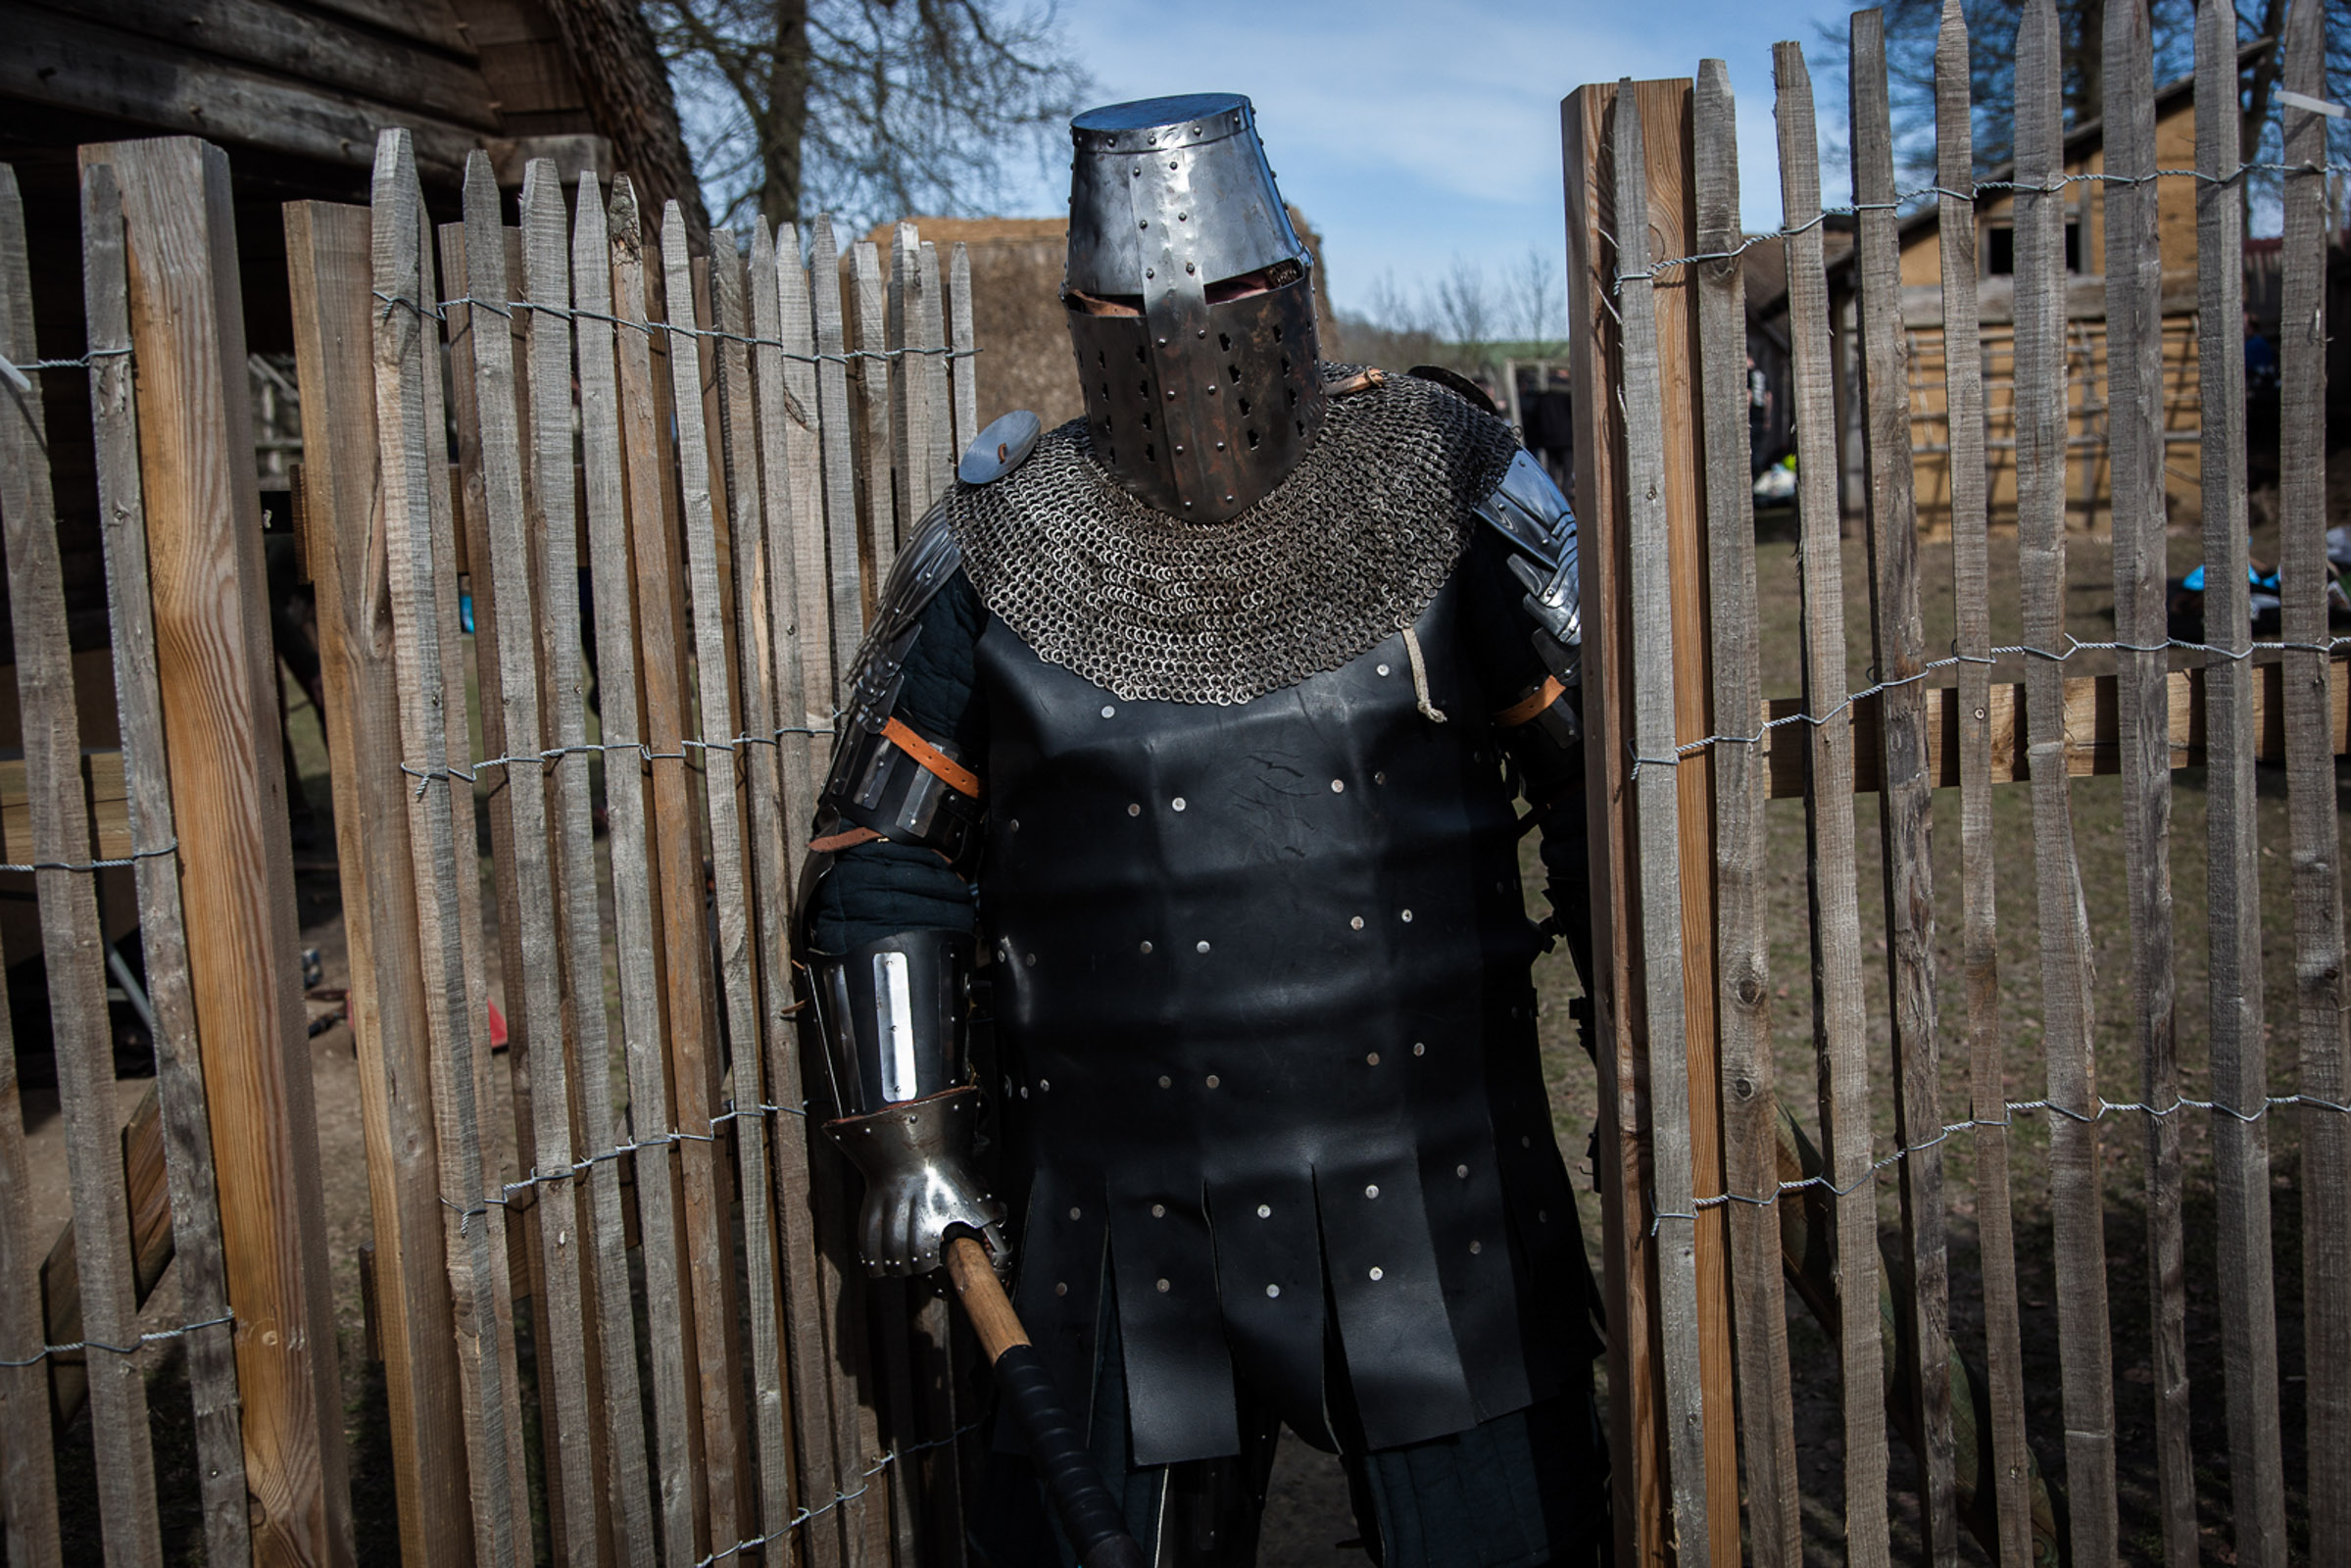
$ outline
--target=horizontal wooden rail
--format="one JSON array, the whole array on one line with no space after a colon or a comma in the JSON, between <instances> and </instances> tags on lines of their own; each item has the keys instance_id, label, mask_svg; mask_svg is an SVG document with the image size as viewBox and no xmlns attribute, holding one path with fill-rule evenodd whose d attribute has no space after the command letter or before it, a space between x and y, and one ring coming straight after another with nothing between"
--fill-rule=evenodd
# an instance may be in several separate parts
<instances>
[{"instance_id":1,"label":"horizontal wooden rail","mask_svg":"<svg viewBox=\"0 0 2351 1568\"><path fill-rule=\"evenodd\" d=\"M92 853L100 858L122 858L132 854L122 755L119 749L84 751L80 763L87 808L92 826ZM38 858L33 852L24 761L21 750L0 755L0 862L23 865Z\"/></svg>"},{"instance_id":2,"label":"horizontal wooden rail","mask_svg":"<svg viewBox=\"0 0 2351 1568\"><path fill-rule=\"evenodd\" d=\"M2071 776L2113 774L2121 767L2116 679L2112 674L2067 680L2064 684L2067 768ZM1990 687L1991 781L2012 783L2030 778L2023 685L1995 684ZM2204 670L2174 671L2168 676L2171 764L2173 768L2200 765L2205 761L2206 731ZM1957 690L1942 686L1928 691L1929 774L1935 788L1959 785L1959 715ZM2256 665L2253 687L2257 761L2277 763L2284 760L2284 722L2280 664ZM1801 797L1807 780L1807 755L1800 722L1769 730L1764 745L1770 798ZM1855 793L1873 793L1880 787L1878 697L1871 695L1855 700ZM2351 751L2351 684L2341 659L2331 664L2327 710L2332 749L2337 756ZM1771 720L1790 718L1802 710L1801 698L1772 699L1767 706Z\"/></svg>"}]
</instances>

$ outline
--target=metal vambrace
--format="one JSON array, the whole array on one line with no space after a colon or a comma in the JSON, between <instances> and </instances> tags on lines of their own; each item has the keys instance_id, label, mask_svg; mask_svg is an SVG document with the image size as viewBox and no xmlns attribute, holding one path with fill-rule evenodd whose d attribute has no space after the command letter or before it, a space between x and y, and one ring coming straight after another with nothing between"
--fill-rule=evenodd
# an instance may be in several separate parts
<instances>
[{"instance_id":1,"label":"metal vambrace","mask_svg":"<svg viewBox=\"0 0 2351 1568\"><path fill-rule=\"evenodd\" d=\"M969 967L970 939L945 930L913 930L869 943L846 955L809 955L826 1063L841 1114L824 1128L859 1170L866 1184L857 1230L860 1258L870 1274L904 1276L939 1269L946 1241L958 1227L976 1233L1000 1269L1009 1265L1001 1205L976 1175L971 1158L981 1091L968 1080L963 1059L964 979Z\"/></svg>"}]
</instances>

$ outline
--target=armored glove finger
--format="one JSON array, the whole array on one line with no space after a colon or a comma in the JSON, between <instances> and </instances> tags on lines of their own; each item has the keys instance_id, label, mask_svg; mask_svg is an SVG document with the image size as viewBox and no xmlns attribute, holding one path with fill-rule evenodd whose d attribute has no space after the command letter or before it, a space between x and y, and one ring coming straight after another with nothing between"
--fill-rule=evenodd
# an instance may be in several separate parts
<instances>
[{"instance_id":1,"label":"armored glove finger","mask_svg":"<svg viewBox=\"0 0 2351 1568\"><path fill-rule=\"evenodd\" d=\"M1556 572L1546 574L1537 564L1515 554L1506 561L1511 573L1530 591L1521 603L1537 625L1530 640L1545 665L1563 684L1574 685L1580 680L1580 607L1575 601L1576 585L1573 559Z\"/></svg>"},{"instance_id":2,"label":"armored glove finger","mask_svg":"<svg viewBox=\"0 0 2351 1568\"><path fill-rule=\"evenodd\" d=\"M966 1155L979 1106L979 1089L968 1085L859 1116L842 1117L825 1127L864 1176L866 1189L858 1222L859 1255L870 1274L895 1276L919 1275L940 1268L949 1232L960 1226L977 1234L1001 1273L1009 1267L1009 1250L1003 1232L1004 1208L973 1175Z\"/></svg>"}]
</instances>

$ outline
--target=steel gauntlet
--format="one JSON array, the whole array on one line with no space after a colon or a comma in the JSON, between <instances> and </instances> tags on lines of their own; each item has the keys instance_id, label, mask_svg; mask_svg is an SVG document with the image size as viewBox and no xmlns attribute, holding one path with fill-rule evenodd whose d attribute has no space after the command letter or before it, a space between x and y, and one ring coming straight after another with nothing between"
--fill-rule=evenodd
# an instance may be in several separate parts
<instances>
[{"instance_id":1,"label":"steel gauntlet","mask_svg":"<svg viewBox=\"0 0 2351 1568\"><path fill-rule=\"evenodd\" d=\"M841 1114L825 1127L866 1181L858 1227L859 1252L868 1271L878 1275L921 1274L939 1268L948 1235L959 1226L977 1234L1001 1268L1009 1263L1002 1228L1003 1208L973 1172L971 1156L981 1093L969 1080L964 1061L964 984L970 960L970 939L945 930L914 930L870 943L845 956L811 955L810 961L826 1061Z\"/></svg>"}]
</instances>

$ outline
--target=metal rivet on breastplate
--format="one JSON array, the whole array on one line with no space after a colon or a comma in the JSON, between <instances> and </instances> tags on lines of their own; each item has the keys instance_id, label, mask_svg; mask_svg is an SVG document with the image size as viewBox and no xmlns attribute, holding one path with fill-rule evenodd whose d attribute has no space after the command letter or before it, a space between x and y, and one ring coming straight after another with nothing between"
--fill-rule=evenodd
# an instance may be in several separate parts
<instances>
[{"instance_id":1,"label":"metal rivet on breastplate","mask_svg":"<svg viewBox=\"0 0 2351 1568\"><path fill-rule=\"evenodd\" d=\"M1470 1244L1469 1250L1473 1256L1482 1252L1482 1241L1473 1240Z\"/></svg>"},{"instance_id":2,"label":"metal rivet on breastplate","mask_svg":"<svg viewBox=\"0 0 2351 1568\"><path fill-rule=\"evenodd\" d=\"M1037 960L1037 956L1033 952L1025 956L1024 960L1024 964L1029 967L1034 967Z\"/></svg>"},{"instance_id":3,"label":"metal rivet on breastplate","mask_svg":"<svg viewBox=\"0 0 2351 1568\"><path fill-rule=\"evenodd\" d=\"M1415 1042L1413 1048L1413 1053L1415 1056L1424 1056L1426 1053L1426 1047L1424 1042Z\"/></svg>"},{"instance_id":4,"label":"metal rivet on breastplate","mask_svg":"<svg viewBox=\"0 0 2351 1568\"><path fill-rule=\"evenodd\" d=\"M1018 819L1014 818L1009 820L1009 831L1016 833L1020 830L1020 824Z\"/></svg>"},{"instance_id":5,"label":"metal rivet on breastplate","mask_svg":"<svg viewBox=\"0 0 2351 1568\"><path fill-rule=\"evenodd\" d=\"M1540 1223L1547 1224L1547 1210L1539 1210L1538 1218Z\"/></svg>"},{"instance_id":6,"label":"metal rivet on breastplate","mask_svg":"<svg viewBox=\"0 0 2351 1568\"><path fill-rule=\"evenodd\" d=\"M1456 1165L1456 1177L1462 1179L1467 1179L1470 1173L1469 1168L1465 1163Z\"/></svg>"},{"instance_id":7,"label":"metal rivet on breastplate","mask_svg":"<svg viewBox=\"0 0 2351 1568\"><path fill-rule=\"evenodd\" d=\"M1375 1067L1379 1065L1381 1059L1378 1052L1367 1053L1366 1060L1368 1065Z\"/></svg>"},{"instance_id":8,"label":"metal rivet on breastplate","mask_svg":"<svg viewBox=\"0 0 2351 1568\"><path fill-rule=\"evenodd\" d=\"M1157 1079L1158 1087L1165 1089L1172 1087L1172 1078L1168 1075L1162 1075Z\"/></svg>"},{"instance_id":9,"label":"metal rivet on breastplate","mask_svg":"<svg viewBox=\"0 0 2351 1568\"><path fill-rule=\"evenodd\" d=\"M1057 1282L1054 1288L1056 1297L1066 1297L1068 1293L1068 1286L1066 1282Z\"/></svg>"},{"instance_id":10,"label":"metal rivet on breastplate","mask_svg":"<svg viewBox=\"0 0 2351 1568\"><path fill-rule=\"evenodd\" d=\"M1171 1282L1165 1278L1158 1278L1155 1283L1157 1291L1163 1294L1171 1291Z\"/></svg>"},{"instance_id":11,"label":"metal rivet on breastplate","mask_svg":"<svg viewBox=\"0 0 2351 1568\"><path fill-rule=\"evenodd\" d=\"M1522 1149L1531 1149L1531 1138L1526 1136L1522 1136L1521 1140Z\"/></svg>"},{"instance_id":12,"label":"metal rivet on breastplate","mask_svg":"<svg viewBox=\"0 0 2351 1568\"><path fill-rule=\"evenodd\" d=\"M1040 1094L1050 1092L1050 1080L1040 1078L1037 1088Z\"/></svg>"},{"instance_id":13,"label":"metal rivet on breastplate","mask_svg":"<svg viewBox=\"0 0 2351 1568\"><path fill-rule=\"evenodd\" d=\"M1266 1287L1265 1293L1268 1298L1278 1298L1281 1293L1279 1284L1269 1283Z\"/></svg>"},{"instance_id":14,"label":"metal rivet on breastplate","mask_svg":"<svg viewBox=\"0 0 2351 1568\"><path fill-rule=\"evenodd\" d=\"M1205 1076L1205 1085L1212 1090L1220 1086L1220 1077L1216 1074L1211 1073Z\"/></svg>"},{"instance_id":15,"label":"metal rivet on breastplate","mask_svg":"<svg viewBox=\"0 0 2351 1568\"><path fill-rule=\"evenodd\" d=\"M1261 1202L1257 1207L1256 1212L1259 1218L1269 1218L1272 1212L1270 1205Z\"/></svg>"},{"instance_id":16,"label":"metal rivet on breastplate","mask_svg":"<svg viewBox=\"0 0 2351 1568\"><path fill-rule=\"evenodd\" d=\"M1357 930L1363 929L1365 923L1362 917L1358 915L1350 918L1350 929Z\"/></svg>"},{"instance_id":17,"label":"metal rivet on breastplate","mask_svg":"<svg viewBox=\"0 0 2351 1568\"><path fill-rule=\"evenodd\" d=\"M1077 1221L1082 1218L1082 1209L1077 1206L1072 1206L1068 1211L1070 1220Z\"/></svg>"},{"instance_id":18,"label":"metal rivet on breastplate","mask_svg":"<svg viewBox=\"0 0 2351 1568\"><path fill-rule=\"evenodd\" d=\"M1200 954L1204 955L1210 952L1210 943L1204 939L1196 942L1196 951Z\"/></svg>"},{"instance_id":19,"label":"metal rivet on breastplate","mask_svg":"<svg viewBox=\"0 0 2351 1568\"><path fill-rule=\"evenodd\" d=\"M1365 1197L1369 1200L1376 1200L1379 1196L1379 1187L1375 1184L1367 1184L1365 1191Z\"/></svg>"},{"instance_id":20,"label":"metal rivet on breastplate","mask_svg":"<svg viewBox=\"0 0 2351 1568\"><path fill-rule=\"evenodd\" d=\"M1384 1269L1378 1266L1372 1266L1368 1272L1370 1280L1377 1282L1384 1278Z\"/></svg>"},{"instance_id":21,"label":"metal rivet on breastplate","mask_svg":"<svg viewBox=\"0 0 2351 1568\"><path fill-rule=\"evenodd\" d=\"M1165 1213L1164 1205L1160 1203L1153 1203L1151 1210L1152 1217L1157 1218L1164 1217Z\"/></svg>"},{"instance_id":22,"label":"metal rivet on breastplate","mask_svg":"<svg viewBox=\"0 0 2351 1568\"><path fill-rule=\"evenodd\" d=\"M1104 705L1101 710L1101 716L1106 719L1114 716L1116 710L1114 705Z\"/></svg>"},{"instance_id":23,"label":"metal rivet on breastplate","mask_svg":"<svg viewBox=\"0 0 2351 1568\"><path fill-rule=\"evenodd\" d=\"M1391 671L1391 666L1384 662L1376 665L1376 671L1379 676L1386 677L1390 675Z\"/></svg>"},{"instance_id":24,"label":"metal rivet on breastplate","mask_svg":"<svg viewBox=\"0 0 2351 1568\"><path fill-rule=\"evenodd\" d=\"M1344 793L1346 787L1344 780L1334 778L1331 783L1331 789L1333 793Z\"/></svg>"},{"instance_id":25,"label":"metal rivet on breastplate","mask_svg":"<svg viewBox=\"0 0 2351 1568\"><path fill-rule=\"evenodd\" d=\"M1413 911L1409 908L1405 908L1400 911L1400 918L1403 923L1410 923L1413 919Z\"/></svg>"},{"instance_id":26,"label":"metal rivet on breastplate","mask_svg":"<svg viewBox=\"0 0 2351 1568\"><path fill-rule=\"evenodd\" d=\"M1143 940L1140 945L1140 952L1144 955L1150 955L1152 951L1152 944L1148 940Z\"/></svg>"},{"instance_id":27,"label":"metal rivet on breastplate","mask_svg":"<svg viewBox=\"0 0 2351 1568\"><path fill-rule=\"evenodd\" d=\"M1173 798L1171 802L1171 809L1177 812L1181 812L1187 809L1187 801L1181 796Z\"/></svg>"},{"instance_id":28,"label":"metal rivet on breastplate","mask_svg":"<svg viewBox=\"0 0 2351 1568\"><path fill-rule=\"evenodd\" d=\"M1140 817L1142 808L1139 803L1130 803L1127 808L1127 813L1131 817Z\"/></svg>"},{"instance_id":29,"label":"metal rivet on breastplate","mask_svg":"<svg viewBox=\"0 0 2351 1568\"><path fill-rule=\"evenodd\" d=\"M1385 784L1385 771L1375 771L1374 778L1375 784Z\"/></svg>"}]
</instances>

